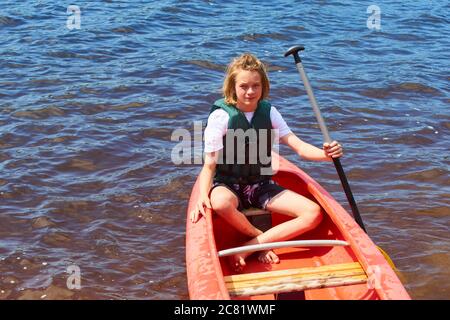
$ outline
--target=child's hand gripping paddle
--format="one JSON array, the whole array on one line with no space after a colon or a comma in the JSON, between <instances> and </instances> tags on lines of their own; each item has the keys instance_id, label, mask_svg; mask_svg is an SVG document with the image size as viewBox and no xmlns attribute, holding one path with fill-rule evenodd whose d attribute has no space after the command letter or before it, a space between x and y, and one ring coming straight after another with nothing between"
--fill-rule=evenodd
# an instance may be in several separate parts
<instances>
[{"instance_id":1,"label":"child's hand gripping paddle","mask_svg":"<svg viewBox=\"0 0 450 320\"><path fill-rule=\"evenodd\" d=\"M294 56L295 63L303 82L318 122L325 141L327 143L331 143L331 139L328 130L317 103L305 72L298 52L304 50L304 46L293 46L283 55L286 57L290 55ZM367 232L358 209L345 174L339 158L332 158L339 177L352 211L354 219L363 230L367 233ZM397 270L393 262L384 250L378 247L380 251L394 270Z\"/></svg>"}]
</instances>

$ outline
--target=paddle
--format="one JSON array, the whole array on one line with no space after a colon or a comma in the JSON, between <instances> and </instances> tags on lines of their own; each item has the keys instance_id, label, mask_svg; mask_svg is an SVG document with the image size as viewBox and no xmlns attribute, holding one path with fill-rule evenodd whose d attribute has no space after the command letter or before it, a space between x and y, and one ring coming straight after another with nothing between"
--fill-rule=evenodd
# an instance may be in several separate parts
<instances>
[{"instance_id":1,"label":"paddle","mask_svg":"<svg viewBox=\"0 0 450 320\"><path fill-rule=\"evenodd\" d=\"M304 46L293 46L283 55L286 57L290 55L294 56L295 63L303 82L318 122L325 141L327 143L331 143L332 141L330 136L328 130L317 103L305 72L298 52L304 50ZM333 161L351 209L355 220L362 229L367 233L367 231L365 227L355 201L343 168L339 158L332 158ZM396 270L394 263L385 251L379 247L378 248L394 270Z\"/></svg>"}]
</instances>

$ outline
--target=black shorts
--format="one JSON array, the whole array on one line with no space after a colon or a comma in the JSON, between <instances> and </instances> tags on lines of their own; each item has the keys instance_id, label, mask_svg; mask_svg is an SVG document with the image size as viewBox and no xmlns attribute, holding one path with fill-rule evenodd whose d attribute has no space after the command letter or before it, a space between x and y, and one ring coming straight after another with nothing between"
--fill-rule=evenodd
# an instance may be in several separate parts
<instances>
[{"instance_id":1,"label":"black shorts","mask_svg":"<svg viewBox=\"0 0 450 320\"><path fill-rule=\"evenodd\" d=\"M242 211L243 209L247 209L253 207L265 210L267 205L270 200L282 192L287 189L280 186L271 180L261 182L257 183L248 185L238 184L227 184L220 182L214 182L213 186L210 191L210 194L215 187L222 186L226 187L236 195L239 201L239 205L238 210Z\"/></svg>"}]
</instances>

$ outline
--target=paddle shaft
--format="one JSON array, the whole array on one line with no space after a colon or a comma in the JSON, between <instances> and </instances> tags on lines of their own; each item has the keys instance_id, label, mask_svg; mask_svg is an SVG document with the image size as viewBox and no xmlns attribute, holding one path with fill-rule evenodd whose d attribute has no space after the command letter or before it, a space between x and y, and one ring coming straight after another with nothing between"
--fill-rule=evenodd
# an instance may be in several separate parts
<instances>
[{"instance_id":1,"label":"paddle shaft","mask_svg":"<svg viewBox=\"0 0 450 320\"><path fill-rule=\"evenodd\" d=\"M307 76L304 70L298 51L303 50L303 47L294 47L289 49L285 56L293 54L295 61L296 66L299 73L303 82L313 109L320 127L325 142L329 143L332 141L316 100ZM367 232L358 209L355 201L349 184L341 163L339 158L333 158L333 162L341 182L343 188L352 211L355 220L362 229L367 233Z\"/></svg>"}]
</instances>

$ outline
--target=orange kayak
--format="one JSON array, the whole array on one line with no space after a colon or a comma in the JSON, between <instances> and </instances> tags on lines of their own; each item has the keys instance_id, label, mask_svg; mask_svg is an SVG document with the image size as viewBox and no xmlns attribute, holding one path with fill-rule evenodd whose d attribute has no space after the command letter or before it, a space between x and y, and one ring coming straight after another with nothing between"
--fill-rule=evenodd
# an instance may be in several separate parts
<instances>
[{"instance_id":1,"label":"orange kayak","mask_svg":"<svg viewBox=\"0 0 450 320\"><path fill-rule=\"evenodd\" d=\"M361 229L345 209L334 200L332 196L313 179L292 163L278 155L274 154L272 162L279 163L279 169L272 179L278 184L313 200L321 206L324 216L320 225L315 229L287 242L267 244L280 257L280 264L267 264L259 262L253 254L248 257L244 269L237 273L230 266L228 255L240 250L247 250L240 246L249 239L231 227L220 217L210 210L195 223L190 222L189 212L194 209L199 193L197 180L192 191L187 211L186 242L186 262L188 285L190 299L201 300L255 299L352 300L406 300L410 297L394 271L367 234ZM266 220L272 227L290 218L273 212L266 216Z\"/></svg>"}]
</instances>

